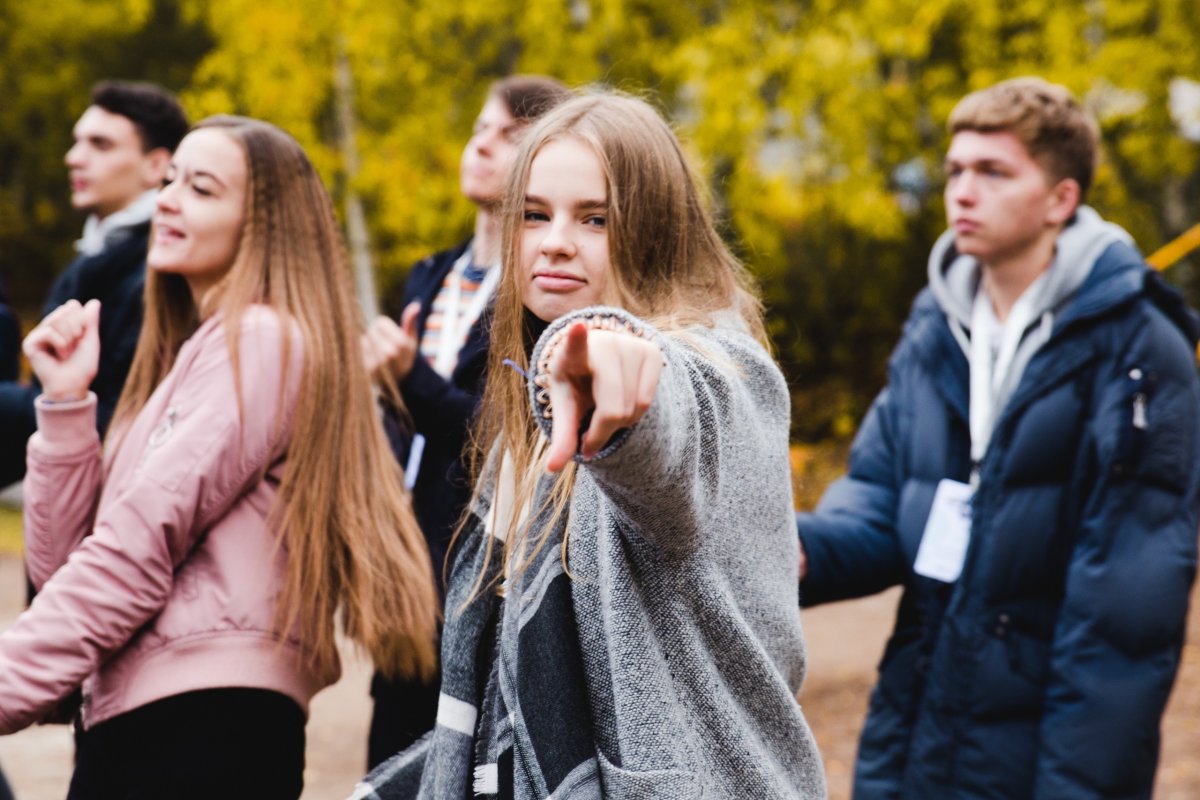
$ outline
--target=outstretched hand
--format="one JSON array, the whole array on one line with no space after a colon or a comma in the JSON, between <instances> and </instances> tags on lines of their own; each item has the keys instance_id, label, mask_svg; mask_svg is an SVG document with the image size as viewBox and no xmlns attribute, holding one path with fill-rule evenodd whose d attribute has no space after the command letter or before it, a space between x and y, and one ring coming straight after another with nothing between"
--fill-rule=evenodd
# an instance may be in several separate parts
<instances>
[{"instance_id":1,"label":"outstretched hand","mask_svg":"<svg viewBox=\"0 0 1200 800\"><path fill-rule=\"evenodd\" d=\"M413 301L403 309L399 326L388 316L377 317L362 336L362 348L365 365L369 375L375 380L387 374L395 381L403 381L412 370L418 350L417 319L421 307L419 301Z\"/></svg>"},{"instance_id":2,"label":"outstretched hand","mask_svg":"<svg viewBox=\"0 0 1200 800\"><path fill-rule=\"evenodd\" d=\"M548 450L547 470L558 473L572 458L578 448L585 459L595 456L618 430L633 425L645 415L655 397L662 368L662 352L654 342L629 333L590 329L581 321L568 326L550 362L547 389L553 414L552 434ZM592 419L580 442L578 438L581 423L590 410Z\"/></svg>"},{"instance_id":3,"label":"outstretched hand","mask_svg":"<svg viewBox=\"0 0 1200 800\"><path fill-rule=\"evenodd\" d=\"M57 308L44 318L24 340L22 349L42 386L43 394L54 403L84 399L98 369L100 349L99 329L100 301L94 298L83 305L73 298Z\"/></svg>"}]
</instances>

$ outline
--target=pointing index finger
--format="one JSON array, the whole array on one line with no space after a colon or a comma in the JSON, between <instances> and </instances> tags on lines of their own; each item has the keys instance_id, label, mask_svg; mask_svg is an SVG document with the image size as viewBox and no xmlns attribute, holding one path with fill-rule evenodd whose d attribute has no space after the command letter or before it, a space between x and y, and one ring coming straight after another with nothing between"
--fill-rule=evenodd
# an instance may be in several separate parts
<instances>
[{"instance_id":1,"label":"pointing index finger","mask_svg":"<svg viewBox=\"0 0 1200 800\"><path fill-rule=\"evenodd\" d=\"M576 453L579 442L579 430L584 412L577 394L576 379L589 375L587 338L588 332L587 326L579 321L568 326L550 364L548 393L550 397L553 420L550 444L547 455L547 470L555 473L563 468Z\"/></svg>"},{"instance_id":2,"label":"pointing index finger","mask_svg":"<svg viewBox=\"0 0 1200 800\"><path fill-rule=\"evenodd\" d=\"M589 374L590 370L588 362L588 328L583 322L577 322L572 324L566 329L560 352L556 354L554 362L551 366L551 372L556 377L576 377Z\"/></svg>"}]
</instances>

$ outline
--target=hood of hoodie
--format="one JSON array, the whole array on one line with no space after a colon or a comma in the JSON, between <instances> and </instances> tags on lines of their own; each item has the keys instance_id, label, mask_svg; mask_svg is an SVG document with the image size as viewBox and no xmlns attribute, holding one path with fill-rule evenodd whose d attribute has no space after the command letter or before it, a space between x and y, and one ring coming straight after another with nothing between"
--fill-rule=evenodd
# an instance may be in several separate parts
<instances>
[{"instance_id":1,"label":"hood of hoodie","mask_svg":"<svg viewBox=\"0 0 1200 800\"><path fill-rule=\"evenodd\" d=\"M1087 206L1080 206L1071 224L1064 228L1057 240L1054 260L1035 290L1037 294L1033 299L1033 319L1045 322L1044 315L1058 316L1091 272L1097 260L1115 241L1133 245L1132 238L1123 228L1102 219L1096 211ZM981 276L980 266L975 257L959 254L954 247L954 232L950 229L941 235L932 249L928 264L928 276L930 290L961 344L965 343L964 332L969 334L974 300Z\"/></svg>"},{"instance_id":2,"label":"hood of hoodie","mask_svg":"<svg viewBox=\"0 0 1200 800\"><path fill-rule=\"evenodd\" d=\"M972 462L977 465L982 461L996 423L1008 403L1033 355L1049 340L1056 316L1064 310L1091 273L1101 255L1116 242L1133 243L1128 234L1118 226L1106 222L1090 207L1080 207L1071 223L1058 235L1053 263L1025 291L1020 302L1029 304L1028 313L1021 323L1011 316L1008 325L1021 325L1023 329L1010 331L1018 337L1007 361L1002 365L995 350L988 354L973 347L970 339L973 312L980 281L981 267L976 258L956 253L953 244L953 232L947 232L940 237L931 254L929 265L931 293L946 315L948 326L970 361L969 414Z\"/></svg>"}]
</instances>

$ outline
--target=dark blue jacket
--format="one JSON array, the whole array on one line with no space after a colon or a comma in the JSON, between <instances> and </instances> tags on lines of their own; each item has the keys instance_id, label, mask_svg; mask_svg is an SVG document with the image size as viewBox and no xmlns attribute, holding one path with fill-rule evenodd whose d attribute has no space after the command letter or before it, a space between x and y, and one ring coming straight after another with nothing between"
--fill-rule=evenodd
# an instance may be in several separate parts
<instances>
[{"instance_id":1,"label":"dark blue jacket","mask_svg":"<svg viewBox=\"0 0 1200 800\"><path fill-rule=\"evenodd\" d=\"M101 436L106 431L131 365L143 318L143 295L150 222L132 228L128 237L93 256L80 255L66 268L53 285L43 310L43 317L68 300L75 299L83 303L95 298L101 301L100 335L101 349L98 370L90 389L98 396L97 421ZM41 390L35 379L30 385L9 381L0 383L0 487L22 479L25 472L25 448L29 437L36 429L33 402Z\"/></svg>"},{"instance_id":2,"label":"dark blue jacket","mask_svg":"<svg viewBox=\"0 0 1200 800\"><path fill-rule=\"evenodd\" d=\"M900 583L905 590L861 739L855 779L855 798L1149 798L1157 763L1160 718L1177 670L1197 552L1197 518L1200 493L1200 388L1196 378L1194 317L1129 246L1116 243L1099 259L1071 305L1057 318L1049 340L1034 356L997 421L974 498L972 532L962 575L954 585L915 575L912 567L939 479L969 480L968 362L928 289L919 296L889 366L889 384L876 400L854 443L848 476L831 487L814 514L797 515L810 569L800 591L805 605L871 594Z\"/></svg>"},{"instance_id":3,"label":"dark blue jacket","mask_svg":"<svg viewBox=\"0 0 1200 800\"><path fill-rule=\"evenodd\" d=\"M19 373L19 363L21 348L21 334L20 325L16 315L8 304L8 298L2 283L0 283L0 382L15 381Z\"/></svg>"},{"instance_id":4,"label":"dark blue jacket","mask_svg":"<svg viewBox=\"0 0 1200 800\"><path fill-rule=\"evenodd\" d=\"M460 515L470 498L471 488L462 455L483 390L489 336L488 325L489 311L485 311L470 329L455 369L448 380L441 377L419 353L410 373L400 385L401 393L411 417L411 428L426 438L421 464L412 494L415 514L428 543L438 575L439 586L447 546ZM423 337L434 299L455 262L469 246L469 241L455 248L432 255L413 266L405 283L401 301L389 310L398 319L403 308L416 299L422 307L417 319L418 337ZM407 463L412 430L404 430L402 424L399 436L393 436L393 448L402 465Z\"/></svg>"},{"instance_id":5,"label":"dark blue jacket","mask_svg":"<svg viewBox=\"0 0 1200 800\"><path fill-rule=\"evenodd\" d=\"M471 485L463 453L483 390L489 338L490 306L471 328L449 381L441 377L419 353L409 374L399 388L412 419L402 422L389 415L386 421L393 450L400 463L406 465L414 431L427 437L412 498L415 515L427 542L440 594L444 595L443 571L448 545L461 513L471 497ZM404 748L433 726L437 707L438 683L426 684L416 680L390 680L377 673L372 680L371 691L375 703L368 744L368 763L372 767ZM388 303L385 311L398 320L405 306L416 299L422 304L418 319L418 337L423 336L434 299L455 262L470 244L469 240L458 247L432 255L412 266L398 301Z\"/></svg>"}]
</instances>

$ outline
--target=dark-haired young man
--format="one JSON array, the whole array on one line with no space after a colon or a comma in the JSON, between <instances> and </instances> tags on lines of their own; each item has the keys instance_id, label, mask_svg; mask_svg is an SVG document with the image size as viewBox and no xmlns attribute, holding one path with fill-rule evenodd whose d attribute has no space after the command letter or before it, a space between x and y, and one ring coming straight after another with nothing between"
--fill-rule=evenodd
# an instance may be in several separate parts
<instances>
[{"instance_id":1,"label":"dark-haired young man","mask_svg":"<svg viewBox=\"0 0 1200 800\"><path fill-rule=\"evenodd\" d=\"M55 281L44 307L43 315L69 300L101 300L101 354L98 372L91 388L98 396L97 420L101 433L105 431L129 370L142 320L142 293L151 217L157 188L163 179L173 151L188 129L188 120L175 96L154 84L110 81L95 86L90 104L73 128L74 143L64 158L69 172L72 206L89 213L81 239L76 242L78 256ZM36 428L33 403L39 386L9 381L0 384L0 487L20 480L25 473L25 443Z\"/></svg>"},{"instance_id":2,"label":"dark-haired young man","mask_svg":"<svg viewBox=\"0 0 1200 800\"><path fill-rule=\"evenodd\" d=\"M848 476L830 488L814 513L798 515L802 554L800 600L806 605L870 594L899 583L904 593L862 734L855 772L855 798L1150 798L1158 755L1160 720L1179 665L1190 591L1196 568L1200 470L1200 394L1194 360L1196 318L1143 262L1126 233L1081 203L1091 182L1098 145L1095 123L1064 88L1035 79L1014 79L965 97L951 115L944 198L950 229L937 242L929 260L929 287L917 298L889 366L889 382L872 407L855 440Z\"/></svg>"},{"instance_id":3,"label":"dark-haired young man","mask_svg":"<svg viewBox=\"0 0 1200 800\"><path fill-rule=\"evenodd\" d=\"M483 387L489 335L485 312L498 282L501 243L498 210L523 131L533 121L570 96L569 90L557 81L543 76L515 75L498 80L490 88L460 162L460 190L477 208L473 237L456 247L430 256L411 267L400 301L387 310L400 322L384 315L374 321L363 344L368 367L374 373L385 372L397 381L415 430L397 436L394 446L412 492L415 513L428 543L439 585L450 537L471 492L462 453ZM371 768L401 750L434 725L439 684L395 683L377 676L372 685L375 708L370 731L368 761Z\"/></svg>"}]
</instances>

